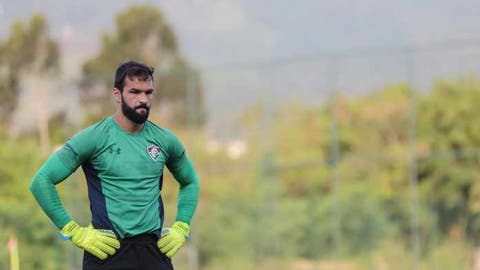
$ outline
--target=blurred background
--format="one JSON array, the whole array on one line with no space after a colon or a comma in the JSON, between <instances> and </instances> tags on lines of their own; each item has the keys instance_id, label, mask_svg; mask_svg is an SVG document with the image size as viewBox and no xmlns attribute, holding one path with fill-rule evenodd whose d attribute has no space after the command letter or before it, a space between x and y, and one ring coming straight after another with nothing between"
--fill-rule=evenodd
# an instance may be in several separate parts
<instances>
[{"instance_id":1,"label":"blurred background","mask_svg":"<svg viewBox=\"0 0 480 270\"><path fill-rule=\"evenodd\" d=\"M480 1L453 1L308 1L198 0L154 1L0 1L0 269L80 269L82 251L57 237L57 230L38 206L28 190L29 181L48 155L79 130L113 113L114 107L111 96L115 68L123 61L134 59L155 67L155 101L152 107L151 120L174 131L184 143L201 177L200 203L192 223L192 238L173 260L177 269L300 269L480 269L480 124L477 118L480 114L480 21ZM88 224L90 216L83 171L79 170L57 187L69 213L82 224ZM176 212L177 185L168 172L162 192L166 206L166 226L173 224Z\"/></svg>"}]
</instances>

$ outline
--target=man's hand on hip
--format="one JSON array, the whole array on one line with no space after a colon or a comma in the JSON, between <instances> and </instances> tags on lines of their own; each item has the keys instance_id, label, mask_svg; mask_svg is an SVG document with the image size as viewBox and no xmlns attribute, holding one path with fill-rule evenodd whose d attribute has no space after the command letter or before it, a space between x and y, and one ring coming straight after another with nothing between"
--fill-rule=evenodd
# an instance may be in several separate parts
<instances>
[{"instance_id":1,"label":"man's hand on hip","mask_svg":"<svg viewBox=\"0 0 480 270\"><path fill-rule=\"evenodd\" d=\"M110 255L115 255L116 249L120 248L120 243L113 232L110 233L94 229L92 225L90 225L87 227L80 227L75 221L71 221L62 228L60 232L64 238L71 239L72 243L88 252L97 257L103 260L107 258Z\"/></svg>"},{"instance_id":2,"label":"man's hand on hip","mask_svg":"<svg viewBox=\"0 0 480 270\"><path fill-rule=\"evenodd\" d=\"M157 244L160 251L170 258L174 256L178 249L183 246L188 235L190 230L190 228L188 224L184 222L177 221L169 229L167 233L163 234Z\"/></svg>"}]
</instances>

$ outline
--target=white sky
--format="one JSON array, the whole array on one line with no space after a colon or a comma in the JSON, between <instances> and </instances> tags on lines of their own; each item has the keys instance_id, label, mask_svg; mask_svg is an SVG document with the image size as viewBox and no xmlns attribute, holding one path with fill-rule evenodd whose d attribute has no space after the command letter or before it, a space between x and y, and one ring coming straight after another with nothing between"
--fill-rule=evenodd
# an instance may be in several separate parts
<instances>
[{"instance_id":1,"label":"white sky","mask_svg":"<svg viewBox=\"0 0 480 270\"><path fill-rule=\"evenodd\" d=\"M85 58L97 53L102 33L111 31L115 24L115 15L136 3L152 3L160 7L178 37L181 49L190 63L199 68L232 65L277 59L283 59L328 52L341 52L355 49L427 44L451 40L475 40L480 45L480 1L475 0L365 0L359 1L349 0L293 0L179 0L147 1L111 0L102 1L26 0L7 1L0 0L0 38L4 38L9 32L11 23L17 19L27 20L35 11L46 15L50 24L52 35L60 41L67 73L75 77ZM293 95L308 102L318 103L329 89L330 76L324 63L304 63L285 66L278 65L272 70L258 70L255 65L249 70L225 70L204 73L203 81L206 91L206 105L209 110L209 119L223 130L247 106L259 100L275 103L289 98ZM370 91L388 83L402 81L408 76L408 65L403 58L387 57L383 59L354 59L342 63L336 88L352 92ZM471 52L459 48L456 52L433 55L425 54L416 57L415 80L421 88L428 89L435 78L454 76L458 74L480 74L480 47L475 43Z\"/></svg>"},{"instance_id":2,"label":"white sky","mask_svg":"<svg viewBox=\"0 0 480 270\"><path fill-rule=\"evenodd\" d=\"M115 14L134 3L154 3L160 7L178 35L183 52L197 66L212 66L228 63L280 58L326 51L341 51L350 49L377 46L392 46L433 42L444 40L480 37L480 1L466 0L416 0L392 1L372 0L354 1L338 0L334 1L308 0L289 1L285 0L189 0L133 1L122 0L110 1L69 1L57 0L35 1L22 0L12 1L0 0L0 38L8 33L11 22L19 18L28 18L33 12L37 11L47 14L53 35L60 38L67 53L74 55L86 55L95 53L98 48L101 33L113 29Z\"/></svg>"}]
</instances>

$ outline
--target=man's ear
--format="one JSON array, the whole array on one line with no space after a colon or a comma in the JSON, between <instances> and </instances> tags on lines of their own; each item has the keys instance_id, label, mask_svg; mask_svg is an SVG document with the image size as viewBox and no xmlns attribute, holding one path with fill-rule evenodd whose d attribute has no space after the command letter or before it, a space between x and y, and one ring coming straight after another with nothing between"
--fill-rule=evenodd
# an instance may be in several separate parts
<instances>
[{"instance_id":1,"label":"man's ear","mask_svg":"<svg viewBox=\"0 0 480 270\"><path fill-rule=\"evenodd\" d=\"M120 90L116 88L113 88L112 92L113 96L114 99L116 103L120 103L121 101L121 95L122 95Z\"/></svg>"}]
</instances>

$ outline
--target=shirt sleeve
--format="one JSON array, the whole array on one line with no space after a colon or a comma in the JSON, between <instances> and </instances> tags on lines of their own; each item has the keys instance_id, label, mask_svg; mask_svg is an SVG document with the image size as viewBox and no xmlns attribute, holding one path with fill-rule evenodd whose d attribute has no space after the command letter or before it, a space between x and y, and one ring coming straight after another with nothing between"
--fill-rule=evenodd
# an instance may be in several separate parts
<instances>
[{"instance_id":1,"label":"shirt sleeve","mask_svg":"<svg viewBox=\"0 0 480 270\"><path fill-rule=\"evenodd\" d=\"M41 207L54 224L60 229L67 223L72 220L63 206L55 186L60 183L73 173L91 154L92 146L88 144L88 132L80 132L66 143L61 149L50 156L42 166L33 178L30 184L30 191L31 191Z\"/></svg>"},{"instance_id":2,"label":"shirt sleeve","mask_svg":"<svg viewBox=\"0 0 480 270\"><path fill-rule=\"evenodd\" d=\"M187 156L184 148L180 141L176 137L172 135L169 151L169 155L167 163L167 167L174 177L180 186L177 204L177 215L176 220L188 223L189 225L198 203L199 191L199 180L197 174L191 161Z\"/></svg>"}]
</instances>

